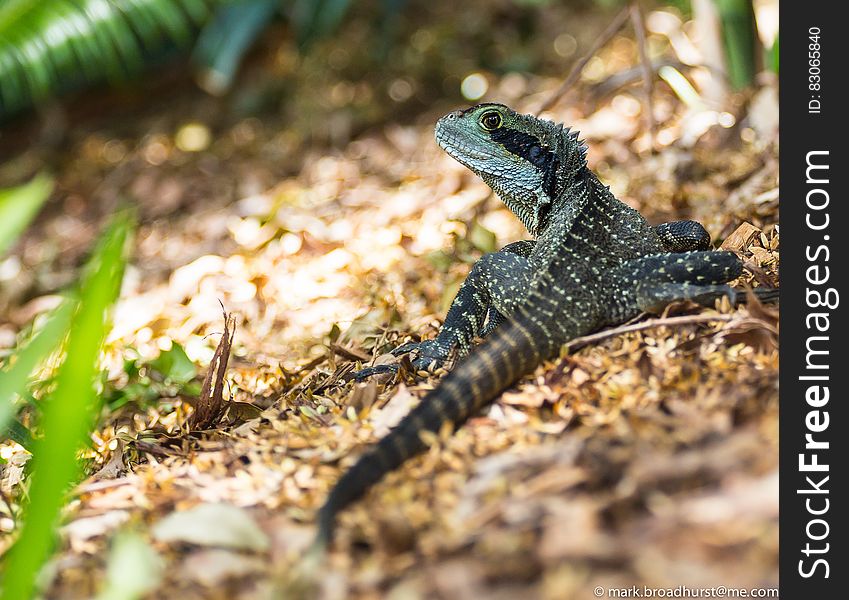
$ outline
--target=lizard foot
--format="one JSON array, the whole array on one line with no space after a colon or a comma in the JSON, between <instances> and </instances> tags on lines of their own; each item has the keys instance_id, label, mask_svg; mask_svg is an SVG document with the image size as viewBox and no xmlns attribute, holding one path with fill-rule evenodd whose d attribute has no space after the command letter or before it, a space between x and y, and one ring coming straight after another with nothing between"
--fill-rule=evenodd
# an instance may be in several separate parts
<instances>
[{"instance_id":1,"label":"lizard foot","mask_svg":"<svg viewBox=\"0 0 849 600\"><path fill-rule=\"evenodd\" d=\"M411 361L413 372L426 371L433 372L447 362L449 353L434 339L417 342L408 342L397 347L390 352L394 356L399 356L415 352L415 357ZM400 371L400 363L392 363L367 367L353 373L352 377L357 381L361 381L376 375L389 373L396 374Z\"/></svg>"}]
</instances>

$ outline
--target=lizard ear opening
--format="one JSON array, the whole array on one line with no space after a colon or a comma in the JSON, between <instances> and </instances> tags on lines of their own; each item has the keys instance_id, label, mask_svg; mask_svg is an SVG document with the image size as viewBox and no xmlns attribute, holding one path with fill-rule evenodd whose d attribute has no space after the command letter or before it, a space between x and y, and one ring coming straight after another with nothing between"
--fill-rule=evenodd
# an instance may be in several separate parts
<instances>
[{"instance_id":1,"label":"lizard ear opening","mask_svg":"<svg viewBox=\"0 0 849 600\"><path fill-rule=\"evenodd\" d=\"M479 121L480 126L486 131L493 131L499 129L503 124L503 118L499 111L491 110L485 112L480 116Z\"/></svg>"}]
</instances>

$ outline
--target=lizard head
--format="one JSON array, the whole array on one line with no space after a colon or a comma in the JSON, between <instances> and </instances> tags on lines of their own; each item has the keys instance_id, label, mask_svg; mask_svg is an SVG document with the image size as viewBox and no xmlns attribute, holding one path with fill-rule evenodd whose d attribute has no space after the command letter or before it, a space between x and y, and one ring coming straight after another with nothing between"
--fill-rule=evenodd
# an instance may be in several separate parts
<instances>
[{"instance_id":1,"label":"lizard head","mask_svg":"<svg viewBox=\"0 0 849 600\"><path fill-rule=\"evenodd\" d=\"M435 131L436 141L448 154L482 178L517 216L533 235L538 234L552 205L565 187L571 183L577 173L585 164L585 147L577 140L577 134L562 126L528 115L520 114L501 104L485 103L463 110L455 110L438 120Z\"/></svg>"}]
</instances>

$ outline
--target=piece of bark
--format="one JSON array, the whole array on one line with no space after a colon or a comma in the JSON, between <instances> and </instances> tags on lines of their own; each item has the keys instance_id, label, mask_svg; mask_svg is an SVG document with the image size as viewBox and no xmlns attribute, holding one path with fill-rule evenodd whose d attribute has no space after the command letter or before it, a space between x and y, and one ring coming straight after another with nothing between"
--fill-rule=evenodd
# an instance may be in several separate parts
<instances>
[{"instance_id":1,"label":"piece of bark","mask_svg":"<svg viewBox=\"0 0 849 600\"><path fill-rule=\"evenodd\" d=\"M748 247L760 234L761 230L748 222L744 222L730 235L724 240L719 249L737 251L741 251Z\"/></svg>"}]
</instances>

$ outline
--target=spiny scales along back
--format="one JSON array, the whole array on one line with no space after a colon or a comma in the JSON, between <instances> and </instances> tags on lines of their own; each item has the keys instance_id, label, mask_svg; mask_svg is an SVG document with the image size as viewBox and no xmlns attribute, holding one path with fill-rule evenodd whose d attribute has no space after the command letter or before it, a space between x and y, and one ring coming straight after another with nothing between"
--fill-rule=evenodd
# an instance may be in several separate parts
<instances>
[{"instance_id":1,"label":"spiny scales along back","mask_svg":"<svg viewBox=\"0 0 849 600\"><path fill-rule=\"evenodd\" d=\"M415 368L434 368L456 355L463 359L390 433L360 457L336 484L319 513L318 541L322 546L330 542L337 514L390 471L426 448L421 432L437 432L447 422L457 427L544 360L554 357L565 342L607 326L619 324L646 311L654 311L675 300L690 299L708 304L724 293L734 299L737 293L725 283L739 276L743 266L732 252L709 250L709 235L698 223L686 221L650 226L638 212L617 200L586 166L586 148L569 128L494 104L482 104L445 115L436 124L436 141L451 156L481 177L519 218L536 239L516 242L478 260L455 298L437 338L397 348L399 352L415 351ZM359 378L394 369L392 365L364 369L357 374ZM474 337L484 337L483 343L472 351Z\"/></svg>"}]
</instances>

